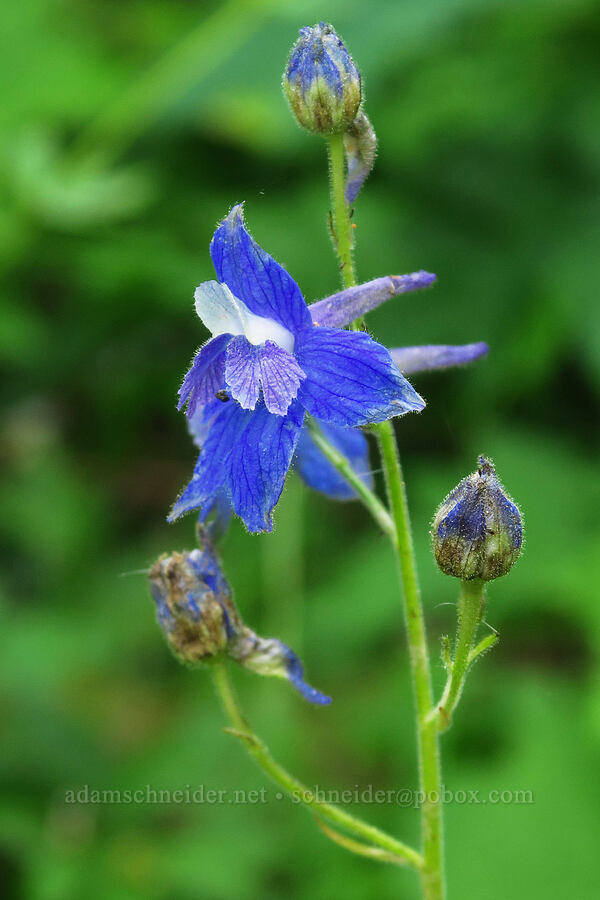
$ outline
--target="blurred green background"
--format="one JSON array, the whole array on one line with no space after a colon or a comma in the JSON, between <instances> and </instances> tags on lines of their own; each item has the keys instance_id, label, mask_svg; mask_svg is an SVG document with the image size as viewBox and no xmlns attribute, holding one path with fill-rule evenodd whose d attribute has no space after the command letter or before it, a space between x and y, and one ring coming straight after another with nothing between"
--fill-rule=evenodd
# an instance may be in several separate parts
<instances>
[{"instance_id":1,"label":"blurred green background","mask_svg":"<svg viewBox=\"0 0 600 900\"><path fill-rule=\"evenodd\" d=\"M526 514L527 548L515 571L490 589L487 618L502 641L474 670L452 731L443 739L444 781L449 790L532 790L534 804L448 805L446 811L449 898L599 897L600 721L598 398L600 390L600 318L595 295L600 278L600 96L597 69L600 21L594 0L361 0L203 3L190 0L26 0L3 9L0 185L1 545L3 734L0 867L6 895L17 900L156 900L416 898L414 874L364 861L327 842L302 809L273 799L262 805L68 805L65 790L157 788L253 789L265 782L235 741L220 731L223 720L205 673L185 670L172 659L157 627L143 571L160 552L193 545L193 520L166 526L165 512L191 472L195 454L173 401L181 378L204 333L191 308L193 287L213 275L207 250L214 226L234 202L245 200L248 224L260 243L289 268L311 301L337 289L337 271L325 227L328 207L324 147L295 126L280 93L280 75L299 26L332 20L364 73L368 111L380 139L377 165L357 203L357 265L361 279L424 268L439 274L436 289L389 304L371 316L373 333L389 345L487 340L491 356L467 370L413 378L429 404L424 414L399 420L436 680L442 682L437 639L454 626L455 585L433 567L427 524L437 504L485 451ZM249 719L277 756L309 784L338 788L415 788L414 733L406 649L393 558L359 504L335 505L305 490L293 476L278 509L274 536L248 537L236 522L222 545L225 565L244 616L261 634L278 636L304 655L310 681L335 698L331 708L311 709L284 683L233 671ZM362 807L363 816L408 840L418 840L418 812L388 804Z\"/></svg>"}]
</instances>

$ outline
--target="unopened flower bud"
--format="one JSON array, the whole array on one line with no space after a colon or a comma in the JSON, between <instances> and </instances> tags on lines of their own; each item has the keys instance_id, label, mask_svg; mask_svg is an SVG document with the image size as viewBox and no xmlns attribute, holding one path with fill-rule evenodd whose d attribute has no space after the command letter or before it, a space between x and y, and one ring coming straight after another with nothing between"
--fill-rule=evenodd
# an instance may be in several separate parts
<instances>
[{"instance_id":1,"label":"unopened flower bud","mask_svg":"<svg viewBox=\"0 0 600 900\"><path fill-rule=\"evenodd\" d=\"M310 132L328 134L345 132L357 116L361 101L361 79L360 74L349 53L331 25L322 23L300 29L300 35L291 52L283 79L284 93L299 124Z\"/></svg>"},{"instance_id":2,"label":"unopened flower bud","mask_svg":"<svg viewBox=\"0 0 600 900\"><path fill-rule=\"evenodd\" d=\"M149 572L151 591L156 604L158 621L174 654L183 662L191 666L227 658L258 674L286 678L310 703L327 704L331 699L305 682L302 663L293 651L279 640L261 638L245 625L233 600L230 589L208 536L199 528L198 535L201 548L188 552L165 554L158 559Z\"/></svg>"},{"instance_id":3,"label":"unopened flower bud","mask_svg":"<svg viewBox=\"0 0 600 900\"><path fill-rule=\"evenodd\" d=\"M443 502L434 519L431 532L435 557L439 567L446 574L466 580L475 579L489 581L506 574L518 558L522 545L522 524L519 509L506 493L496 475L493 464L483 457L479 457L479 466L476 472L462 480Z\"/></svg>"}]
</instances>

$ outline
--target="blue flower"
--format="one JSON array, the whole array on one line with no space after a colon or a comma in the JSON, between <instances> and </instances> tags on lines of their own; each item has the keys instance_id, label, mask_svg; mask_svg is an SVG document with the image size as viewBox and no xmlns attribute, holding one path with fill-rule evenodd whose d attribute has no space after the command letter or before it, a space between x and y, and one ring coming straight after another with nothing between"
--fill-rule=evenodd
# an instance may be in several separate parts
<instances>
[{"instance_id":1,"label":"blue flower","mask_svg":"<svg viewBox=\"0 0 600 900\"><path fill-rule=\"evenodd\" d=\"M179 409L187 405L187 415L196 419L198 436L202 447L192 480L172 508L170 521L193 509L204 509L223 490L250 531L272 531L271 513L278 500L297 444L306 412L331 425L354 427L421 410L425 403L395 366L389 352L365 333L345 331L335 327L316 326L299 289L289 274L252 239L244 225L241 206L237 205L217 229L211 243L211 254L218 280L203 283L195 291L196 311L214 337L198 351L180 389Z\"/></svg>"},{"instance_id":2,"label":"blue flower","mask_svg":"<svg viewBox=\"0 0 600 900\"><path fill-rule=\"evenodd\" d=\"M287 679L304 698L313 703L323 705L329 704L331 699L305 682L303 665L297 655L278 639L264 639L252 631L243 621L233 599L219 560L206 534L199 532L200 548L189 552L162 554L149 571L151 593L156 604L158 622L172 651L181 662L191 666L196 666L230 658L247 669L259 674Z\"/></svg>"}]
</instances>

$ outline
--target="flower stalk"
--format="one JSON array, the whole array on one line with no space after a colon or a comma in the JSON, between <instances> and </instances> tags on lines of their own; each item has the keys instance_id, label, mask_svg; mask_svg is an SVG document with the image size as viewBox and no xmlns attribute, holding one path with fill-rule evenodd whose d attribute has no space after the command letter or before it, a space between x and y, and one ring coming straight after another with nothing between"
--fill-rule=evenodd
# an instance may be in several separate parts
<instances>
[{"instance_id":1,"label":"flower stalk","mask_svg":"<svg viewBox=\"0 0 600 900\"><path fill-rule=\"evenodd\" d=\"M442 696L436 708L437 725L440 731L446 731L451 725L453 713L457 706L461 696L469 669L474 659L491 646L498 638L494 635L488 636L474 650L473 646L478 627L482 616L485 600L485 583L479 579L462 580L458 604L458 622L455 654L450 666L449 676Z\"/></svg>"},{"instance_id":2,"label":"flower stalk","mask_svg":"<svg viewBox=\"0 0 600 900\"><path fill-rule=\"evenodd\" d=\"M376 523L392 541L395 537L395 527L392 518L384 505L375 494L358 475L346 457L331 444L323 434L314 420L308 419L307 426L314 442L326 457L355 490L363 504L371 514Z\"/></svg>"},{"instance_id":3,"label":"flower stalk","mask_svg":"<svg viewBox=\"0 0 600 900\"><path fill-rule=\"evenodd\" d=\"M403 592L412 677L415 698L420 788L425 799L421 807L423 862L421 872L423 900L443 900L445 893L443 869L443 838L441 797L441 770L437 722L432 717L434 705L428 649L416 567L405 484L393 427L389 420L372 426L379 443L388 497L394 528L388 535L395 550ZM336 134L328 140L334 240L340 264L343 287L351 287L356 284L352 253L349 212L344 193L344 160L343 143ZM352 325L360 329L364 324L359 320Z\"/></svg>"},{"instance_id":4,"label":"flower stalk","mask_svg":"<svg viewBox=\"0 0 600 900\"><path fill-rule=\"evenodd\" d=\"M444 896L443 863L443 838L441 797L441 769L437 725L431 718L433 699L429 657L414 551L405 484L393 428L389 421L375 426L380 446L389 500L395 524L395 548L403 591L410 658L417 715L416 719L419 762L420 788L425 799L421 807L424 864L421 873L424 900L441 900Z\"/></svg>"},{"instance_id":5,"label":"flower stalk","mask_svg":"<svg viewBox=\"0 0 600 900\"><path fill-rule=\"evenodd\" d=\"M342 284L344 288L353 287L356 283L354 272L352 248L353 243L348 209L345 196L345 162L344 139L343 134L335 134L327 137L327 144L329 164L330 186L333 222L332 226L334 246L339 259Z\"/></svg>"},{"instance_id":6,"label":"flower stalk","mask_svg":"<svg viewBox=\"0 0 600 900\"><path fill-rule=\"evenodd\" d=\"M272 756L265 744L255 735L242 714L227 673L225 665L216 663L211 668L214 686L223 708L232 725L228 732L242 741L249 754L264 772L287 794L295 800L299 800L321 819L325 820L345 830L393 856L395 860L415 868L419 869L423 862L421 855L414 849L377 828L366 823L336 806L319 800L310 789L283 768ZM345 841L344 847L365 856L363 844L358 850L352 846L353 841ZM374 853L367 853L371 858L389 862L387 855L382 857Z\"/></svg>"}]
</instances>

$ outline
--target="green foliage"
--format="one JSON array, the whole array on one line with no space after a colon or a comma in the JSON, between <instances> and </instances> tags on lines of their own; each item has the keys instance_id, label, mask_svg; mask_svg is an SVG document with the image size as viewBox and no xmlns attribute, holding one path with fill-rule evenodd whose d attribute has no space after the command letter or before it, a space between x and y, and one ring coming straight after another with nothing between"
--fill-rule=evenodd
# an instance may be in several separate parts
<instances>
[{"instance_id":1,"label":"green foliage","mask_svg":"<svg viewBox=\"0 0 600 900\"><path fill-rule=\"evenodd\" d=\"M235 201L246 200L248 224L259 241L289 268L311 300L338 289L338 276L327 234L325 147L296 128L280 92L281 71L300 25L333 21L364 74L368 112L380 140L376 166L356 205L357 263L361 279L424 268L439 274L435 290L382 307L371 317L374 333L391 345L488 340L491 356L468 370L414 378L429 407L399 423L430 634L435 658L440 634L453 632L455 585L435 569L427 529L436 506L482 452L491 456L525 515L527 543L521 562L489 590L488 622L500 631L500 644L477 664L444 745L447 786L453 790L532 790L533 805L449 805L446 810L450 897L598 897L596 831L600 746L600 642L597 433L600 380L599 259L600 120L597 84L598 18L593 0L463 0L212 3L31 0L6 9L3 24L0 178L0 356L2 383L0 519L3 715L1 863L8 896L29 900L240 898L415 897L414 875L351 857L325 841L304 812L273 796L267 804L65 804L65 790L90 789L260 789L263 779L221 727L222 719L205 677L178 667L161 640L143 573L160 552L192 546L193 522L165 524L168 505L188 477L195 456L173 398L187 363L205 336L191 309L193 287L212 275L207 249L214 225ZM225 565L244 618L262 633L276 635L302 653L310 680L335 698L331 708L313 710L282 684L235 673L251 721L281 759L310 785L416 788L408 670L393 559L359 506L333 506L290 481L279 510L276 535L250 538L235 524L224 543ZM408 840L417 838L417 811L388 804L361 809L365 817Z\"/></svg>"}]
</instances>

